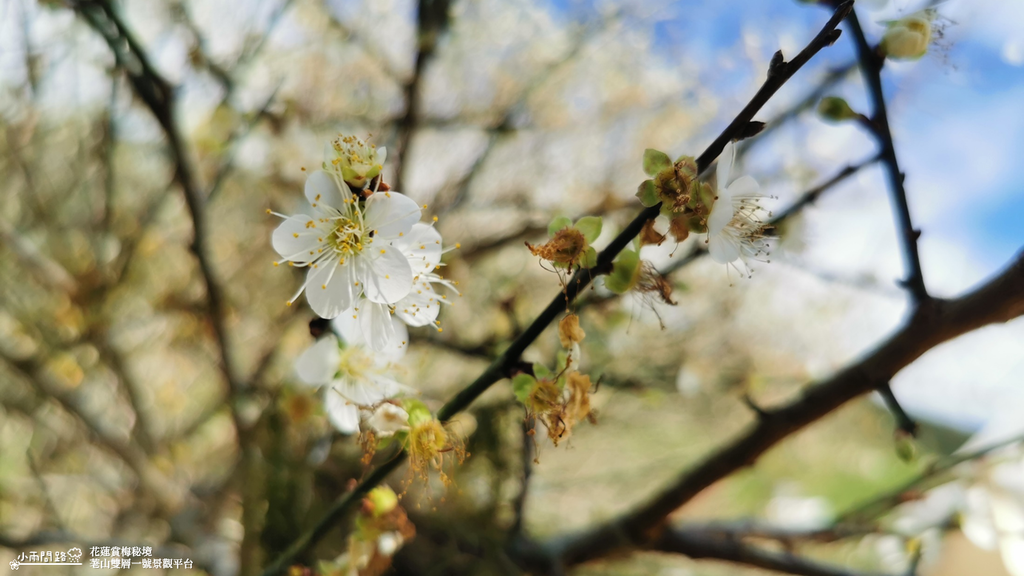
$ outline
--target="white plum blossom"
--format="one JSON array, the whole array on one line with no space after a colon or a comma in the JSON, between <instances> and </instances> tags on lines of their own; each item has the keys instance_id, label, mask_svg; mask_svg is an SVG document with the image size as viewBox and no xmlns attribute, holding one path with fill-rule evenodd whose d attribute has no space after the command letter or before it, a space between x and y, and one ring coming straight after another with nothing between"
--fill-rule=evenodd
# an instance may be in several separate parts
<instances>
[{"instance_id":1,"label":"white plum blossom","mask_svg":"<svg viewBox=\"0 0 1024 576\"><path fill-rule=\"evenodd\" d=\"M335 321L339 327L357 322L368 347L376 351L406 346L408 337L407 325L417 327L433 324L440 331L438 316L442 304L452 304L446 294L438 294L434 285L457 292L454 284L434 272L441 267L441 257L447 250L443 248L441 236L433 226L422 223L415 223L410 231L392 242L393 250L402 254L406 258L412 272L411 289L405 297L393 304L385 304L362 299L351 309L341 314Z\"/></svg>"},{"instance_id":2,"label":"white plum blossom","mask_svg":"<svg viewBox=\"0 0 1024 576\"><path fill-rule=\"evenodd\" d=\"M743 176L730 183L735 155L735 145L730 142L723 150L717 166L717 197L707 218L707 242L709 255L716 262L737 267L734 263L739 259L749 276L748 259L763 261L769 254L768 238L765 234L765 227L759 216L764 211L759 202L766 197L760 194L758 183L750 175Z\"/></svg>"},{"instance_id":3,"label":"white plum blossom","mask_svg":"<svg viewBox=\"0 0 1024 576\"><path fill-rule=\"evenodd\" d=\"M343 348L334 334L328 334L302 353L296 361L296 373L303 383L317 388L325 387L325 406L330 421L341 432L350 434L359 432L360 408L370 409L381 402L402 392L405 388L391 377L393 370L392 359L397 359L398 353L390 355L372 352L360 344L351 342Z\"/></svg>"},{"instance_id":4,"label":"white plum blossom","mask_svg":"<svg viewBox=\"0 0 1024 576\"><path fill-rule=\"evenodd\" d=\"M443 248L441 236L433 226L417 222L408 236L396 240L394 246L407 257L413 272L413 288L408 295L395 305L395 313L406 325L417 327L437 323L437 318L442 304L451 304L446 294L438 294L434 286L445 287L457 293L456 285L434 272L442 266L441 257L447 250Z\"/></svg>"},{"instance_id":5,"label":"white plum blossom","mask_svg":"<svg viewBox=\"0 0 1024 576\"><path fill-rule=\"evenodd\" d=\"M315 171L306 179L305 194L313 210L313 215L300 214L288 217L274 232L272 238L273 247L283 258L280 262L309 268L305 283L288 303L292 303L304 289L311 307L319 316L331 319L357 304L362 295L371 303L392 304L407 296L413 287L413 274L408 259L390 244L408 233L421 216L421 209L413 200L397 192L385 191L372 193L364 202L361 193L354 195L339 172Z\"/></svg>"}]
</instances>

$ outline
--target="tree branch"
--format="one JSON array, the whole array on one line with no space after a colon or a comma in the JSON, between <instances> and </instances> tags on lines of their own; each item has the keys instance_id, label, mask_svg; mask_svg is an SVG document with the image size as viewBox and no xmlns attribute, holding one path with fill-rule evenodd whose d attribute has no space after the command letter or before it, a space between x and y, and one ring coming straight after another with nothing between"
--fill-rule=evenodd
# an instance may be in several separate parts
<instances>
[{"instance_id":1,"label":"tree branch","mask_svg":"<svg viewBox=\"0 0 1024 576\"><path fill-rule=\"evenodd\" d=\"M493 384L508 376L508 370L517 363L524 350L535 341L550 323L562 313L565 309L594 278L589 270L580 270L569 280L564 291L559 293L546 308L477 379L458 393L437 412L437 418L445 422L467 407ZM832 44L839 36L838 25L852 9L852 1L848 1L838 8L816 37L789 63L782 61L781 52L777 53L766 80L750 102L698 158L697 165L701 172L709 168L727 143L747 125L761 108L796 71L821 49ZM383 480L405 460L404 451L378 467L352 490L333 504L321 520L264 570L263 576L271 576L282 573L295 559L313 546L371 489ZM639 233L646 222L656 217L660 211L660 204L644 209L598 256L596 269L605 269L611 266L614 259Z\"/></svg>"},{"instance_id":2,"label":"tree branch","mask_svg":"<svg viewBox=\"0 0 1024 576\"><path fill-rule=\"evenodd\" d=\"M759 419L734 441L710 455L637 508L590 530L551 544L552 553L569 565L599 558L621 549L640 545L655 538L668 515L714 483L750 464L774 445L852 399L875 389L930 349L955 337L992 323L1006 322L1024 314L1024 250L1005 270L968 294L953 300L930 299L926 313L914 315L903 327L867 355L827 380L808 386L798 399L767 412L768 417Z\"/></svg>"},{"instance_id":3,"label":"tree branch","mask_svg":"<svg viewBox=\"0 0 1024 576\"><path fill-rule=\"evenodd\" d=\"M880 156L885 166L901 244L907 270L907 276L902 283L909 291L915 304L919 306L929 298L923 277L917 243L920 232L913 227L904 184L904 175L900 170L896 156L891 132L888 121L885 100L881 80L881 70L884 63L884 57L868 43L855 12L851 13L847 22L857 49L861 70L868 87L873 110L869 127L880 147Z\"/></svg>"},{"instance_id":4,"label":"tree branch","mask_svg":"<svg viewBox=\"0 0 1024 576\"><path fill-rule=\"evenodd\" d=\"M682 554L695 559L714 559L761 568L778 572L803 576L871 576L865 572L854 572L821 563L784 552L773 552L745 544L738 540L707 533L702 531L677 527L665 530L651 545L652 550Z\"/></svg>"}]
</instances>

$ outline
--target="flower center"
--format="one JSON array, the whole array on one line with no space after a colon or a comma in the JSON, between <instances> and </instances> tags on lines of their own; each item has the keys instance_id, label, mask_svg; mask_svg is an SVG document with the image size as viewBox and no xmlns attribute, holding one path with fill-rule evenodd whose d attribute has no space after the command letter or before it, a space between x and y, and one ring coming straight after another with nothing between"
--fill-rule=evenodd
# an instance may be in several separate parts
<instances>
[{"instance_id":1,"label":"flower center","mask_svg":"<svg viewBox=\"0 0 1024 576\"><path fill-rule=\"evenodd\" d=\"M342 350L337 369L337 376L343 378L355 381L367 379L369 373L372 369L374 365L373 359L357 346L350 346Z\"/></svg>"},{"instance_id":2,"label":"flower center","mask_svg":"<svg viewBox=\"0 0 1024 576\"><path fill-rule=\"evenodd\" d=\"M336 220L336 224L335 228L326 241L334 251L342 255L352 255L361 251L364 246L361 227L355 222L345 217L341 217Z\"/></svg>"}]
</instances>

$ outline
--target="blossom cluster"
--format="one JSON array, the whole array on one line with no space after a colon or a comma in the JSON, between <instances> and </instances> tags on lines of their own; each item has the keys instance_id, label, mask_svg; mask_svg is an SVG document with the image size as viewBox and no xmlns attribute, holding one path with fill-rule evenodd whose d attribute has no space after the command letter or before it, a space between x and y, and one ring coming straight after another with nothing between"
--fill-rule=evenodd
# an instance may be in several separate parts
<instances>
[{"instance_id":1,"label":"blossom cluster","mask_svg":"<svg viewBox=\"0 0 1024 576\"><path fill-rule=\"evenodd\" d=\"M286 217L272 234L272 245L283 259L275 263L307 268L305 280L295 295L287 302L290 306L304 292L311 308L318 316L332 321L333 333L326 334L297 358L296 371L302 384L325 390L325 407L331 423L342 433L355 433L369 426L381 435L407 427L408 413L393 399L411 390L397 382L398 364L408 346L408 327L432 326L441 331L438 317L442 304L449 304L447 291L457 293L455 284L439 275L445 250L441 235L432 224L421 222L423 208L407 196L389 188L381 174L387 151L355 137L342 135L330 143L322 168L308 175L304 189L309 211Z\"/></svg>"}]
</instances>

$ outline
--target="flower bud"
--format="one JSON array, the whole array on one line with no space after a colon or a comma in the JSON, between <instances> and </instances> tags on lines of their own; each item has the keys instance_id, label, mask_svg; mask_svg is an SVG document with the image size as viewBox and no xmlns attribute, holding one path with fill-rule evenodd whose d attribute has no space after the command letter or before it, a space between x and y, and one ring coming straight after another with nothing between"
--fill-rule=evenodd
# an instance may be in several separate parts
<instances>
[{"instance_id":1,"label":"flower bud","mask_svg":"<svg viewBox=\"0 0 1024 576\"><path fill-rule=\"evenodd\" d=\"M372 509L372 516L379 517L387 514L396 508L398 504L398 498L395 492L390 488L386 486L378 486L372 490L367 494L366 499Z\"/></svg>"},{"instance_id":2,"label":"flower bud","mask_svg":"<svg viewBox=\"0 0 1024 576\"><path fill-rule=\"evenodd\" d=\"M852 110L846 101L839 97L829 96L823 98L819 103L817 110L818 113L823 119L834 122L840 122L858 117L858 114Z\"/></svg>"},{"instance_id":3,"label":"flower bud","mask_svg":"<svg viewBox=\"0 0 1024 576\"><path fill-rule=\"evenodd\" d=\"M387 402L380 405L373 413L367 422L368 426L376 432L379 437L387 437L393 435L394 433L408 428L409 422L409 414L402 408Z\"/></svg>"},{"instance_id":4,"label":"flower bud","mask_svg":"<svg viewBox=\"0 0 1024 576\"><path fill-rule=\"evenodd\" d=\"M932 22L934 13L930 11L920 11L890 23L888 28L882 39L880 46L881 51L887 57L894 60L915 60L921 58L927 51L932 39Z\"/></svg>"},{"instance_id":5,"label":"flower bud","mask_svg":"<svg viewBox=\"0 0 1024 576\"><path fill-rule=\"evenodd\" d=\"M339 171L343 180L354 188L361 189L366 187L370 180L379 175L382 169L382 165L386 158L386 148L382 147L378 149L374 146L355 136L340 136L331 143L336 157L331 162L334 168Z\"/></svg>"}]
</instances>

